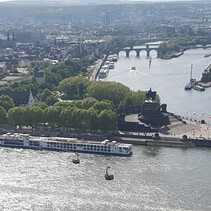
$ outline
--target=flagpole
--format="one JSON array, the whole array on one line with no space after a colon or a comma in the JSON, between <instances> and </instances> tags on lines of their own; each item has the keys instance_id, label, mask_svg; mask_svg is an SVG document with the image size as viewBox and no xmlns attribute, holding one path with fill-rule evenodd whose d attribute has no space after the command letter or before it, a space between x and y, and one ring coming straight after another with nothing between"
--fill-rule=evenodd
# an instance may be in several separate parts
<instances>
[{"instance_id":1,"label":"flagpole","mask_svg":"<svg viewBox=\"0 0 211 211\"><path fill-rule=\"evenodd\" d=\"M187 120L188 118L188 107L187 109Z\"/></svg>"}]
</instances>

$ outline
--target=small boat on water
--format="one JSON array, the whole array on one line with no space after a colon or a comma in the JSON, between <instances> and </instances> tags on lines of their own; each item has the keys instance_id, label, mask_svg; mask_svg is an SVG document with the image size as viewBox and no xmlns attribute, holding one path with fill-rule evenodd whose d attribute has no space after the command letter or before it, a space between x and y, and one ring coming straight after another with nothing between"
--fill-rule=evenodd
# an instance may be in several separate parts
<instances>
[{"instance_id":1,"label":"small boat on water","mask_svg":"<svg viewBox=\"0 0 211 211\"><path fill-rule=\"evenodd\" d=\"M136 67L134 66L130 68L132 69L130 70L136 70Z\"/></svg>"},{"instance_id":2,"label":"small boat on water","mask_svg":"<svg viewBox=\"0 0 211 211\"><path fill-rule=\"evenodd\" d=\"M211 56L211 53L204 55L205 59L206 58Z\"/></svg>"},{"instance_id":3,"label":"small boat on water","mask_svg":"<svg viewBox=\"0 0 211 211\"><path fill-rule=\"evenodd\" d=\"M74 159L73 158L72 163L77 164L81 163L80 162L79 156L77 152L76 154L76 159Z\"/></svg>"},{"instance_id":4,"label":"small boat on water","mask_svg":"<svg viewBox=\"0 0 211 211\"><path fill-rule=\"evenodd\" d=\"M191 65L191 69L190 80L185 86L185 90L191 90L196 83L196 79L193 79L192 76L192 63Z\"/></svg>"},{"instance_id":5,"label":"small boat on water","mask_svg":"<svg viewBox=\"0 0 211 211\"><path fill-rule=\"evenodd\" d=\"M152 58L150 56L149 63L149 69L151 66Z\"/></svg>"},{"instance_id":6,"label":"small boat on water","mask_svg":"<svg viewBox=\"0 0 211 211\"><path fill-rule=\"evenodd\" d=\"M108 169L111 167L107 167L106 170L105 179L108 180L113 180L114 179L114 175L108 173Z\"/></svg>"}]
</instances>

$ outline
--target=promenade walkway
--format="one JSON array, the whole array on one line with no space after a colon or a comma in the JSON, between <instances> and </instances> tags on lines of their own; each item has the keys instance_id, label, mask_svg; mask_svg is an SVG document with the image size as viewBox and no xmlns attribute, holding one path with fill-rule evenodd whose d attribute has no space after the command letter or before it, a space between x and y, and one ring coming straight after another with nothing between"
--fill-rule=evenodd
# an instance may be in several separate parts
<instances>
[{"instance_id":1,"label":"promenade walkway","mask_svg":"<svg viewBox=\"0 0 211 211\"><path fill-rule=\"evenodd\" d=\"M102 59L100 59L96 61L96 63L92 66L89 68L93 70L92 74L90 78L90 81L94 81L98 78L97 77L99 70L101 67L104 61L105 57Z\"/></svg>"}]
</instances>

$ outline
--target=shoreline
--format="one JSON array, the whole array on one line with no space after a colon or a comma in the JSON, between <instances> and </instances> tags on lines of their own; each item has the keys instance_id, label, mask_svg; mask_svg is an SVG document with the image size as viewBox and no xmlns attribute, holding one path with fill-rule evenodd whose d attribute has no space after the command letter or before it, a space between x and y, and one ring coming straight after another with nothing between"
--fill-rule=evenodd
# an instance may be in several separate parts
<instances>
[{"instance_id":1,"label":"shoreline","mask_svg":"<svg viewBox=\"0 0 211 211\"><path fill-rule=\"evenodd\" d=\"M120 143L124 143L136 145L154 146L175 147L183 148L200 147L211 147L211 133L209 137L210 126L207 124L203 124L197 121L189 120L173 114L173 117L176 119L169 125L167 125L165 129L157 128L159 133L146 133L142 132L118 131L107 133L94 133L84 132L68 131L60 129L45 128L43 127L36 130L27 129L27 128L20 130L9 129L5 130L1 129L0 133L5 133L9 132L14 133L24 133L32 135L30 136L53 137L57 137L76 138L80 140L95 141L101 142L106 139L113 140ZM172 113L169 114L172 115Z\"/></svg>"}]
</instances>

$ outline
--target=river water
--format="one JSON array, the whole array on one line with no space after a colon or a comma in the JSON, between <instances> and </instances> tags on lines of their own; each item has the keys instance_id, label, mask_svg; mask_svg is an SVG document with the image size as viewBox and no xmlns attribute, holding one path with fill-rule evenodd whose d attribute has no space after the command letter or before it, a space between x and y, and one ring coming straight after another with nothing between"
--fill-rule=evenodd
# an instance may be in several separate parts
<instances>
[{"instance_id":1,"label":"river water","mask_svg":"<svg viewBox=\"0 0 211 211\"><path fill-rule=\"evenodd\" d=\"M103 210L126 211L130 210L137 211L144 210L155 211L160 210L165 211L180 210L211 210L211 170L210 165L211 157L211 153L210 149L185 149L135 146L133 157L123 157L107 156L88 154L80 154L81 163L77 166L70 161L76 156L72 153L67 153L47 151L39 151L1 148L0 157L1 166L0 167L0 210L5 211L17 210L56 211L84 210L88 211L92 210L96 211ZM115 178L111 181L105 181L104 176L106 166L111 166L110 173L114 174Z\"/></svg>"},{"instance_id":2,"label":"river water","mask_svg":"<svg viewBox=\"0 0 211 211\"><path fill-rule=\"evenodd\" d=\"M193 65L192 72L192 77L200 81L204 69L206 69L211 62L211 57L204 58L204 54L211 53L211 48L207 49L194 49L186 51L183 56L169 60L158 59L155 51L151 51L152 62L149 69L149 59L146 58L146 53L143 51L138 59L136 56L135 51L131 51L129 58L126 58L124 51L119 53L119 59L115 66L115 70L110 70L108 76L105 80L121 82L133 90L143 90L147 91L151 87L153 91L157 91L157 93L160 97L162 103L167 103L167 110L183 116L200 120L203 113L205 113L205 118L208 122L208 117L211 116L211 88L207 88L205 92L202 92L194 90L184 90L184 87L190 79L191 68L191 64ZM136 66L136 70L130 70L131 66ZM194 117L191 115L195 113Z\"/></svg>"},{"instance_id":3,"label":"river water","mask_svg":"<svg viewBox=\"0 0 211 211\"><path fill-rule=\"evenodd\" d=\"M22 149L0 148L0 210L5 211L21 210L50 211L111 211L175 211L207 211L211 210L211 149L203 148L193 148L187 149L159 147L134 146L134 152L132 157L105 156L90 154L80 154L81 164L75 165L70 161L76 156L72 153L66 153L47 151L37 151ZM207 67L211 59L202 57L210 50L197 49L188 51L182 56L176 59L168 60L159 60L153 54L151 68L144 54L139 59L132 55L128 59L121 53L115 69L110 71L106 80L120 81L134 90L146 90L150 87L158 92L162 102L168 103L168 110L183 115L194 111L199 117L203 111L210 115L211 94L211 87L204 92L190 91L184 91L184 86L190 78L190 64L193 64L193 77L199 80L203 69ZM104 179L105 170L107 166L111 166L110 173L114 174L115 178L112 182ZM135 71L128 70L133 66L137 66Z\"/></svg>"}]
</instances>

